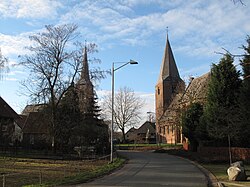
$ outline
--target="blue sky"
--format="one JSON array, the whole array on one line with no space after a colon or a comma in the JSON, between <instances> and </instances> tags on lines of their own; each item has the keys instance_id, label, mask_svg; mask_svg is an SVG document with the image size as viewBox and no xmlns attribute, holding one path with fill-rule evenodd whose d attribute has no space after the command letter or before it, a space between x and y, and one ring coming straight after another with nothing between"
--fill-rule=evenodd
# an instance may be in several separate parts
<instances>
[{"instance_id":1,"label":"blue sky","mask_svg":"<svg viewBox=\"0 0 250 187\"><path fill-rule=\"evenodd\" d=\"M0 0L0 46L3 54L8 57L11 65L18 63L18 55L23 55L28 53L24 47L30 45L29 35L42 31L47 24L55 24L74 23L78 25L82 40L97 43L99 52L94 56L102 60L101 69L110 69L113 62L125 62L131 59L138 61L140 63L135 66L127 66L116 72L115 83L116 89L125 86L132 88L136 93L146 100L146 104L143 110L144 115L148 111L154 111L154 88L158 78L166 40L166 27L169 28L169 37L172 48L179 71L182 78L187 81L189 76L199 76L209 71L211 63L217 63L222 56L214 52L223 52L222 47L236 54L242 53L240 46L245 43L246 36L250 33L250 15L249 11L250 1L244 0L245 7L239 3L234 4L231 0L220 1L216 0L122 0L19 0ZM10 67L10 72L4 76L0 83L0 94L17 112L21 112L22 110L29 101L24 95L20 94L20 81L26 79L29 72L25 72L21 67ZM98 93L100 98L111 89L111 76L106 79L101 81L98 86Z\"/></svg>"}]
</instances>

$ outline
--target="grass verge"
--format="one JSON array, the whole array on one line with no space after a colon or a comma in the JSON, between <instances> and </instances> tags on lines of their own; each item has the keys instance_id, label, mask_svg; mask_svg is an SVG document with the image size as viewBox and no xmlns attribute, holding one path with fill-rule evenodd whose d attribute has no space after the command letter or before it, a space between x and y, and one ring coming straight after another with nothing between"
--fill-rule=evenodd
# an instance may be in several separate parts
<instances>
[{"instance_id":1,"label":"grass verge","mask_svg":"<svg viewBox=\"0 0 250 187\"><path fill-rule=\"evenodd\" d=\"M121 166L125 161L125 159L116 158L112 164L108 164L108 160L97 160L93 161L89 160L66 160L44 159L37 159L10 157L0 157L0 187L5 183L5 186L11 187L30 186L39 186L38 184L42 183L42 186L53 186L65 184L75 184L79 182L85 182L99 176L104 175Z\"/></svg>"},{"instance_id":2,"label":"grass verge","mask_svg":"<svg viewBox=\"0 0 250 187\"><path fill-rule=\"evenodd\" d=\"M215 163L217 164L211 163L201 163L202 166L208 170L216 177L218 181L224 185L226 187L250 187L250 180L248 176L248 181L229 181L228 179L227 170L229 166L229 164L221 163ZM250 171L250 165L244 165L244 166L246 170L246 173L249 177Z\"/></svg>"},{"instance_id":3,"label":"grass verge","mask_svg":"<svg viewBox=\"0 0 250 187\"><path fill-rule=\"evenodd\" d=\"M67 185L71 185L83 183L90 181L98 177L108 174L116 169L121 167L125 162L125 159L120 158L116 158L113 163L109 163L98 167L91 171L80 172L79 174L72 176L66 177L62 179L57 180L53 180L46 182L41 185L40 184L34 185L27 185L24 187L33 187L50 186Z\"/></svg>"}]
</instances>

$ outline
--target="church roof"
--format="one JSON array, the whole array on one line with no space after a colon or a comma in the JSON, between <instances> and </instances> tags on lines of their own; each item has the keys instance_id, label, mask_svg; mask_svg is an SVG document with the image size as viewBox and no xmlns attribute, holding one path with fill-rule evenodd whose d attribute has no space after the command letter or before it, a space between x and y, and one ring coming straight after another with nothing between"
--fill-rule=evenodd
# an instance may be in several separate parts
<instances>
[{"instance_id":1,"label":"church roof","mask_svg":"<svg viewBox=\"0 0 250 187\"><path fill-rule=\"evenodd\" d=\"M206 101L206 97L207 93L208 85L210 78L210 72L207 73L202 75L202 76L195 78L191 81L189 85L186 89L185 93L184 93L182 98L181 99L181 103L185 103L190 102L190 103L195 102L199 102L203 103Z\"/></svg>"},{"instance_id":2,"label":"church roof","mask_svg":"<svg viewBox=\"0 0 250 187\"><path fill-rule=\"evenodd\" d=\"M164 123L166 121L173 121L174 123L175 118L178 114L179 113L181 108L184 107L188 106L192 103L197 102L203 103L206 101L206 97L208 86L208 85L210 78L210 73L207 73L199 77L193 79L190 83L186 89L184 93L180 93L176 94L171 103L167 109L164 113L160 118L159 121L160 123Z\"/></svg>"},{"instance_id":3,"label":"church roof","mask_svg":"<svg viewBox=\"0 0 250 187\"><path fill-rule=\"evenodd\" d=\"M168 39L168 35L167 38L164 54L161 66L160 74L159 78L159 82L168 78L180 79L179 73L176 65L174 57L169 40Z\"/></svg>"}]
</instances>

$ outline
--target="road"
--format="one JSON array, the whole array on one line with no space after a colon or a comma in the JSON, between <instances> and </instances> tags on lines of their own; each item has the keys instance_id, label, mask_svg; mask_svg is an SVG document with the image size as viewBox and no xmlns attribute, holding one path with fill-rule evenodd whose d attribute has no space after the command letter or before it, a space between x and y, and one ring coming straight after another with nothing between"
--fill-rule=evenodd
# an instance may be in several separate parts
<instances>
[{"instance_id":1,"label":"road","mask_svg":"<svg viewBox=\"0 0 250 187\"><path fill-rule=\"evenodd\" d=\"M124 151L119 151L119 155L120 154L129 158L128 162L124 167L117 171L111 174L95 180L89 183L78 185L78 187L85 186L110 187L114 186L149 187L160 186L183 187L203 187L207 186L207 181L205 175L197 167L187 160L181 158L166 154L160 153L144 152Z\"/></svg>"}]
</instances>

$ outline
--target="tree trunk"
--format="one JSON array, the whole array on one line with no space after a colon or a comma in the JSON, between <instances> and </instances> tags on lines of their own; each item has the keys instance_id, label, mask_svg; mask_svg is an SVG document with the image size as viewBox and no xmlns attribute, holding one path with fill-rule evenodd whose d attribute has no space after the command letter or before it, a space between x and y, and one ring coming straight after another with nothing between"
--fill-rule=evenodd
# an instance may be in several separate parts
<instances>
[{"instance_id":1,"label":"tree trunk","mask_svg":"<svg viewBox=\"0 0 250 187\"><path fill-rule=\"evenodd\" d=\"M126 143L125 131L124 127L123 129L120 130L122 130L123 140L123 141L121 142Z\"/></svg>"}]
</instances>

